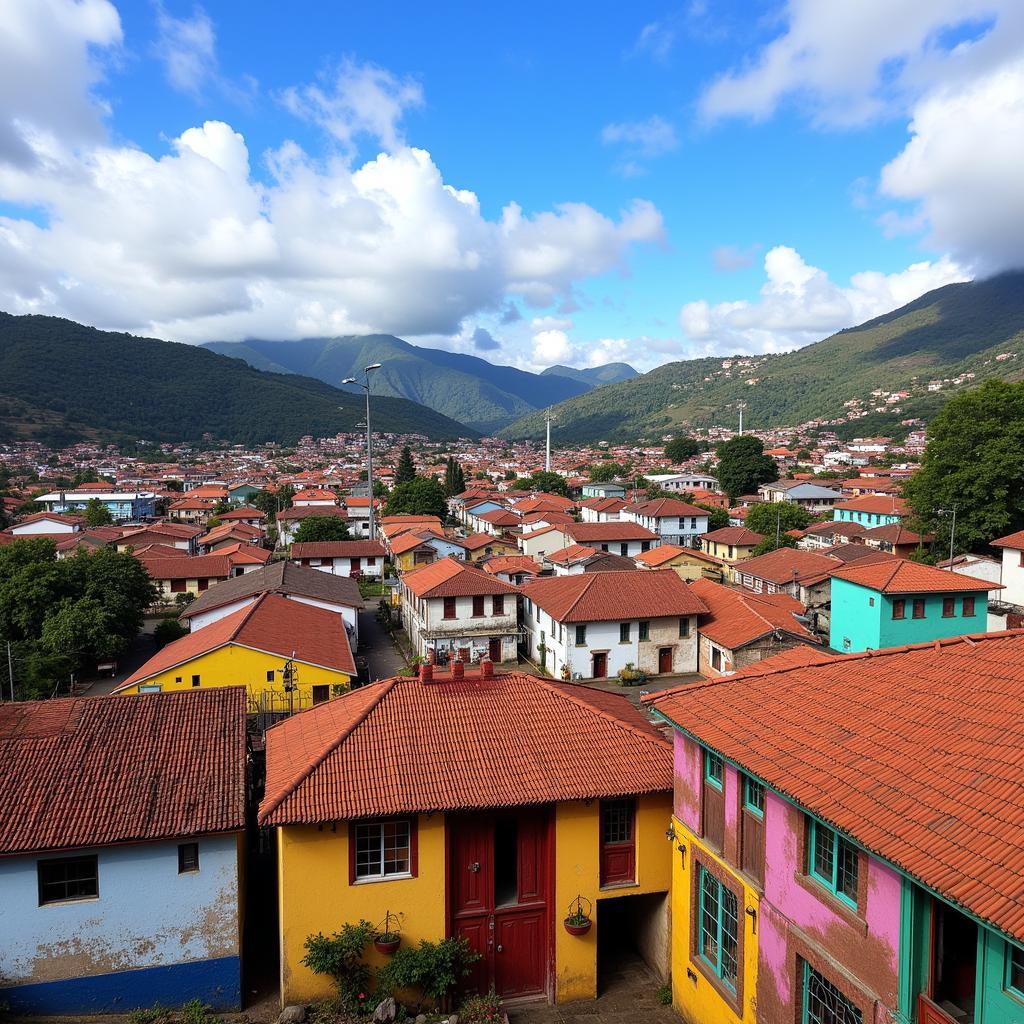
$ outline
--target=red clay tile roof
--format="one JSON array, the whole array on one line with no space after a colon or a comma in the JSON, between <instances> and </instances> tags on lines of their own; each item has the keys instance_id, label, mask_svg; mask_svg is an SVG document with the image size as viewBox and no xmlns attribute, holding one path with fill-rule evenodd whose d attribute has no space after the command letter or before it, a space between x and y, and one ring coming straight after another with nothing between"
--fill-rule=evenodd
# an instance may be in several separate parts
<instances>
[{"instance_id":1,"label":"red clay tile roof","mask_svg":"<svg viewBox=\"0 0 1024 1024\"><path fill-rule=\"evenodd\" d=\"M572 544L566 547L559 549L544 556L545 560L551 562L559 564L567 564L587 558L597 553L598 549L586 545Z\"/></svg>"},{"instance_id":2,"label":"red clay tile roof","mask_svg":"<svg viewBox=\"0 0 1024 1024\"><path fill-rule=\"evenodd\" d=\"M383 545L376 541L364 540L350 540L344 541L310 542L293 543L291 547L291 558L314 557L384 557L386 553Z\"/></svg>"},{"instance_id":3,"label":"red clay tile roof","mask_svg":"<svg viewBox=\"0 0 1024 1024\"><path fill-rule=\"evenodd\" d=\"M42 521L47 521L57 523L64 525L72 525L78 527L85 527L85 521L83 517L68 515L52 512L43 511L34 513L19 520L13 527L16 528L29 524Z\"/></svg>"},{"instance_id":4,"label":"red clay tile roof","mask_svg":"<svg viewBox=\"0 0 1024 1024\"><path fill-rule=\"evenodd\" d=\"M734 563L737 572L775 583L785 585L795 581L799 582L827 574L839 567L840 562L826 555L800 549L782 547L774 551Z\"/></svg>"},{"instance_id":5,"label":"red clay tile roof","mask_svg":"<svg viewBox=\"0 0 1024 1024\"><path fill-rule=\"evenodd\" d=\"M114 693L229 644L242 646L288 658L294 654L296 660L355 676L355 668L344 622L339 614L273 593L263 593L253 602L165 646L115 689Z\"/></svg>"},{"instance_id":6,"label":"red clay tile roof","mask_svg":"<svg viewBox=\"0 0 1024 1024\"><path fill-rule=\"evenodd\" d=\"M397 515L382 516L379 521L383 529L397 526L426 527L432 526L441 527L441 521L439 517L432 515L395 514Z\"/></svg>"},{"instance_id":7,"label":"red clay tile roof","mask_svg":"<svg viewBox=\"0 0 1024 1024\"><path fill-rule=\"evenodd\" d=\"M227 687L202 691L104 698L94 697L0 704L0 755L4 784L0 788L0 855L33 853L235 831L245 828L246 760L246 700L244 687Z\"/></svg>"},{"instance_id":8,"label":"red clay tile roof","mask_svg":"<svg viewBox=\"0 0 1024 1024\"><path fill-rule=\"evenodd\" d=\"M522 593L559 622L585 622L629 620L700 614L706 612L707 608L673 569L640 572L622 571L539 578L523 584Z\"/></svg>"},{"instance_id":9,"label":"red clay tile roof","mask_svg":"<svg viewBox=\"0 0 1024 1024\"><path fill-rule=\"evenodd\" d=\"M575 520L571 514L554 511L541 511L524 515L521 522L523 527L530 527L537 523L543 522L552 525L566 525L574 523Z\"/></svg>"},{"instance_id":10,"label":"red clay tile roof","mask_svg":"<svg viewBox=\"0 0 1024 1024\"><path fill-rule=\"evenodd\" d=\"M510 594L518 593L517 588L488 574L481 569L447 556L423 567L407 572L402 578L403 583L416 597L425 598Z\"/></svg>"},{"instance_id":11,"label":"red clay tile roof","mask_svg":"<svg viewBox=\"0 0 1024 1024\"><path fill-rule=\"evenodd\" d=\"M475 518L493 525L503 527L513 527L521 524L521 517L514 513L505 509L497 509L478 514L474 514Z\"/></svg>"},{"instance_id":12,"label":"red clay tile roof","mask_svg":"<svg viewBox=\"0 0 1024 1024\"><path fill-rule=\"evenodd\" d=\"M823 664L791 668L747 679L731 678L645 698L677 726L916 879L1020 943L1024 941L1024 810L1019 797L1024 776L1024 630L941 640L927 644L837 657Z\"/></svg>"},{"instance_id":13,"label":"red clay tile roof","mask_svg":"<svg viewBox=\"0 0 1024 1024\"><path fill-rule=\"evenodd\" d=\"M268 731L266 794L259 812L263 824L309 823L392 814L517 806L668 791L672 786L671 749L667 741L624 697L516 672L482 682L477 675L455 683L448 678L425 684L414 678L396 678L372 684L293 716Z\"/></svg>"},{"instance_id":14,"label":"red clay tile roof","mask_svg":"<svg viewBox=\"0 0 1024 1024\"><path fill-rule=\"evenodd\" d=\"M291 507L283 510L277 514L277 520L291 521L319 517L348 519L349 515L345 508L338 506L323 505L325 506L311 506Z\"/></svg>"},{"instance_id":15,"label":"red clay tile roof","mask_svg":"<svg viewBox=\"0 0 1024 1024\"><path fill-rule=\"evenodd\" d=\"M886 594L944 593L970 591L988 591L1002 589L1002 585L903 559L896 558L867 564L859 561L831 572L831 576Z\"/></svg>"},{"instance_id":16,"label":"red clay tile roof","mask_svg":"<svg viewBox=\"0 0 1024 1024\"><path fill-rule=\"evenodd\" d=\"M809 642L817 643L816 637L794 616L804 614L806 610L800 602L787 595L757 595L745 590L727 587L709 580L701 579L691 582L690 588L709 609L710 617L701 621L698 627L700 633L722 646L734 650L778 631Z\"/></svg>"},{"instance_id":17,"label":"red clay tile roof","mask_svg":"<svg viewBox=\"0 0 1024 1024\"><path fill-rule=\"evenodd\" d=\"M219 515L220 520L264 519L265 515L262 511L251 506L242 506Z\"/></svg>"},{"instance_id":18,"label":"red clay tile roof","mask_svg":"<svg viewBox=\"0 0 1024 1024\"><path fill-rule=\"evenodd\" d=\"M494 555L479 563L483 570L491 574L505 573L514 574L527 573L535 576L541 569L534 557L525 555Z\"/></svg>"},{"instance_id":19,"label":"red clay tile roof","mask_svg":"<svg viewBox=\"0 0 1024 1024\"><path fill-rule=\"evenodd\" d=\"M397 556L425 545L429 539L434 539L433 535L425 531L407 530L389 540L389 546L392 554Z\"/></svg>"},{"instance_id":20,"label":"red clay tile roof","mask_svg":"<svg viewBox=\"0 0 1024 1024\"><path fill-rule=\"evenodd\" d=\"M709 541L727 545L742 546L755 546L765 539L764 535L742 526L736 527L730 526L711 531L701 536L702 541Z\"/></svg>"},{"instance_id":21,"label":"red clay tile roof","mask_svg":"<svg viewBox=\"0 0 1024 1024\"><path fill-rule=\"evenodd\" d=\"M140 552L137 556L152 579L156 580L167 579L176 579L227 578L231 572L231 562L227 556L220 554L211 554L195 556L189 556L183 552L180 557L168 558L148 558L145 552Z\"/></svg>"},{"instance_id":22,"label":"red clay tile roof","mask_svg":"<svg viewBox=\"0 0 1024 1024\"><path fill-rule=\"evenodd\" d=\"M313 501L338 502L338 495L330 489L304 488L295 493L293 497L293 502L298 500Z\"/></svg>"},{"instance_id":23,"label":"red clay tile roof","mask_svg":"<svg viewBox=\"0 0 1024 1024\"><path fill-rule=\"evenodd\" d=\"M695 516L708 516L708 511L675 498L657 498L630 505L624 511L628 513L652 517Z\"/></svg>"},{"instance_id":24,"label":"red clay tile roof","mask_svg":"<svg viewBox=\"0 0 1024 1024\"><path fill-rule=\"evenodd\" d=\"M866 541L876 540L888 542L896 545L929 544L935 539L933 534L921 534L911 530L899 523L878 526L867 530L860 536Z\"/></svg>"},{"instance_id":25,"label":"red clay tile roof","mask_svg":"<svg viewBox=\"0 0 1024 1024\"><path fill-rule=\"evenodd\" d=\"M833 509L856 511L867 513L905 516L909 514L909 509L904 499L894 495L865 494L845 501L836 503Z\"/></svg>"},{"instance_id":26,"label":"red clay tile roof","mask_svg":"<svg viewBox=\"0 0 1024 1024\"><path fill-rule=\"evenodd\" d=\"M848 537L859 536L866 532L866 527L862 524L850 521L832 521L812 524L802 531L803 536L833 536L837 535Z\"/></svg>"},{"instance_id":27,"label":"red clay tile roof","mask_svg":"<svg viewBox=\"0 0 1024 1024\"><path fill-rule=\"evenodd\" d=\"M564 533L577 543L601 543L658 539L658 535L636 523L623 521L611 521L602 523L577 523L561 527Z\"/></svg>"},{"instance_id":28,"label":"red clay tile roof","mask_svg":"<svg viewBox=\"0 0 1024 1024\"><path fill-rule=\"evenodd\" d=\"M604 498L593 498L584 500L579 503L579 508L586 508L598 512L618 512L627 507L627 503L622 499L615 497L608 497Z\"/></svg>"},{"instance_id":29,"label":"red clay tile roof","mask_svg":"<svg viewBox=\"0 0 1024 1024\"><path fill-rule=\"evenodd\" d=\"M723 560L698 549L668 544L662 544L633 556L635 562L654 568L662 565L681 555L695 559L700 562L721 566L725 564Z\"/></svg>"},{"instance_id":30,"label":"red clay tile roof","mask_svg":"<svg viewBox=\"0 0 1024 1024\"><path fill-rule=\"evenodd\" d=\"M571 500L558 495L546 494L542 494L520 499L515 502L515 509L522 514L526 514L539 511L554 511L565 512L569 509L573 508L575 503Z\"/></svg>"},{"instance_id":31,"label":"red clay tile roof","mask_svg":"<svg viewBox=\"0 0 1024 1024\"><path fill-rule=\"evenodd\" d=\"M505 538L486 533L471 533L457 542L468 551L474 551L495 544L503 545L511 549L516 547L514 542Z\"/></svg>"},{"instance_id":32,"label":"red clay tile roof","mask_svg":"<svg viewBox=\"0 0 1024 1024\"><path fill-rule=\"evenodd\" d=\"M1022 530L992 541L990 546L1024 551L1024 530Z\"/></svg>"}]
</instances>

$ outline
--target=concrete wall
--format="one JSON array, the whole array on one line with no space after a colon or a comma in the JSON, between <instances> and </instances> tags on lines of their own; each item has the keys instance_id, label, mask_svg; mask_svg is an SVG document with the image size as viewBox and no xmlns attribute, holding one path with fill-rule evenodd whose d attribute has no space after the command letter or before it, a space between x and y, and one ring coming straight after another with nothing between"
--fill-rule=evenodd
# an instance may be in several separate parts
<instances>
[{"instance_id":1,"label":"concrete wall","mask_svg":"<svg viewBox=\"0 0 1024 1024\"><path fill-rule=\"evenodd\" d=\"M1001 602L1018 605L1024 605L1024 566L1022 566L1022 552L1010 549L1002 549L1002 568L1000 581L1006 589L996 593L996 599Z\"/></svg>"},{"instance_id":2,"label":"concrete wall","mask_svg":"<svg viewBox=\"0 0 1024 1024\"><path fill-rule=\"evenodd\" d=\"M38 905L37 856L0 858L0 979L0 998L20 1010L47 1013L122 1012L159 1001L175 1005L196 997L221 1009L240 1007L240 934L239 837L232 835L199 839L200 871L178 874L178 842L146 843L74 852L98 855L98 898Z\"/></svg>"}]
</instances>

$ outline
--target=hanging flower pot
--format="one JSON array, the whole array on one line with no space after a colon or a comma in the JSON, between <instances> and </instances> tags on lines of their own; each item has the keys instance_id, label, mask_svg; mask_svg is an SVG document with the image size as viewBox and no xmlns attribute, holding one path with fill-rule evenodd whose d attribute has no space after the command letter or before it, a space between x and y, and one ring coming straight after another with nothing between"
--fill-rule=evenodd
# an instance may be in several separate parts
<instances>
[{"instance_id":1,"label":"hanging flower pot","mask_svg":"<svg viewBox=\"0 0 1024 1024\"><path fill-rule=\"evenodd\" d=\"M385 919L381 924L373 939L374 948L381 954L390 955L398 950L401 940L399 929L399 916L386 911Z\"/></svg>"},{"instance_id":2,"label":"hanging flower pot","mask_svg":"<svg viewBox=\"0 0 1024 1024\"><path fill-rule=\"evenodd\" d=\"M568 916L564 919L563 924L568 934L575 936L582 936L588 933L592 926L591 912L593 905L579 894L576 899L570 904Z\"/></svg>"}]
</instances>

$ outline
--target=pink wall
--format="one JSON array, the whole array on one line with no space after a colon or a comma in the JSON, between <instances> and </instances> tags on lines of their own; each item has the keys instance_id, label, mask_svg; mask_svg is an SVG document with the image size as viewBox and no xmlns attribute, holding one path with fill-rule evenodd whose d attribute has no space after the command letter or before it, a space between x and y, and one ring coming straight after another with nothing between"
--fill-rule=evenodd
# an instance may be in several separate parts
<instances>
[{"instance_id":1,"label":"pink wall","mask_svg":"<svg viewBox=\"0 0 1024 1024\"><path fill-rule=\"evenodd\" d=\"M724 768L725 821L726 829L726 835L736 837L738 828L740 774L732 765L726 764Z\"/></svg>"},{"instance_id":2,"label":"pink wall","mask_svg":"<svg viewBox=\"0 0 1024 1024\"><path fill-rule=\"evenodd\" d=\"M700 795L702 772L701 747L675 729L674 734L674 810L676 817L694 832L700 832Z\"/></svg>"}]
</instances>

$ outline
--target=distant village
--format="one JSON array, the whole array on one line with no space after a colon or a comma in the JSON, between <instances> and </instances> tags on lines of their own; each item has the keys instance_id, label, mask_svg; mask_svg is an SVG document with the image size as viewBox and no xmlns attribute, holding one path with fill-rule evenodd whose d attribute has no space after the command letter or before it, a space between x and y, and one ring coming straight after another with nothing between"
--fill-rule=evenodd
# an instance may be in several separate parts
<instances>
[{"instance_id":1,"label":"distant village","mask_svg":"<svg viewBox=\"0 0 1024 1024\"><path fill-rule=\"evenodd\" d=\"M628 963L652 978L649 1002L615 1019L826 1024L1010 1024L1024 1019L1024 825L1020 813L1019 726L1007 726L1007 705L1024 697L1024 533L989 537L990 554L966 554L918 525L901 491L925 453L925 424L907 420L907 437L840 439L821 424L771 430L695 429L685 458L673 458L671 434L647 444L563 446L489 439L436 442L419 435L374 434L371 466L365 434L303 439L294 446L136 444L133 455L96 443L54 451L32 441L0 446L2 495L0 626L0 1007L21 1015L147 1012L133 1024L153 1024L176 1007L235 1013L266 996L274 1019L492 1021L536 1002L570 1006L596 998ZM66 610L33 627L32 587L58 571L86 574L101 561L75 602L97 621L107 614L102 578L143 569L142 630L120 649L49 677L29 641L34 627L49 655L88 630ZM719 444L751 437L774 472L742 494L722 487ZM908 394L877 391L871 398L891 412ZM757 376L757 360L739 360L722 371Z\"/></svg>"}]
</instances>

